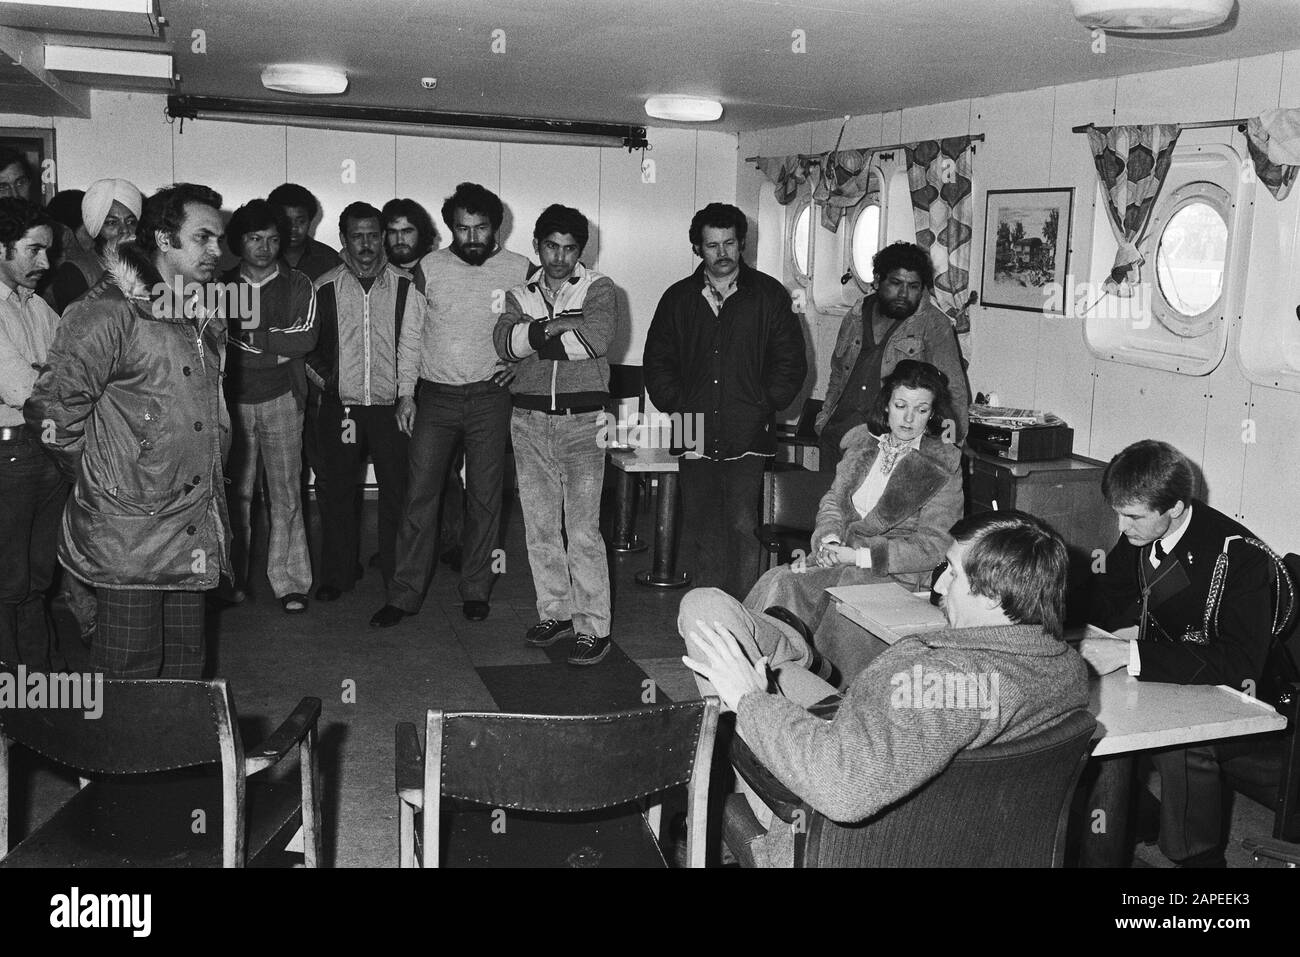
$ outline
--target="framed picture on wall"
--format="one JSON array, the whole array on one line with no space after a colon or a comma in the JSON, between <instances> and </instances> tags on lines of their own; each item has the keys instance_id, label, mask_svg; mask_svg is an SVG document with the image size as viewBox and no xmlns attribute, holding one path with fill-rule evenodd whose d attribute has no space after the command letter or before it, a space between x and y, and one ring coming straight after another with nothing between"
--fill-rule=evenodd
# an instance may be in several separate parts
<instances>
[{"instance_id":1,"label":"framed picture on wall","mask_svg":"<svg viewBox=\"0 0 1300 957\"><path fill-rule=\"evenodd\" d=\"M54 131L50 129L15 127L0 127L0 150L9 149L15 150L24 156L32 176L28 198L42 205L48 202L57 190L54 139Z\"/></svg>"},{"instance_id":2,"label":"framed picture on wall","mask_svg":"<svg viewBox=\"0 0 1300 957\"><path fill-rule=\"evenodd\" d=\"M987 196L981 302L982 306L1026 311L1063 313L1069 264L1073 187L1037 190L989 190Z\"/></svg>"}]
</instances>

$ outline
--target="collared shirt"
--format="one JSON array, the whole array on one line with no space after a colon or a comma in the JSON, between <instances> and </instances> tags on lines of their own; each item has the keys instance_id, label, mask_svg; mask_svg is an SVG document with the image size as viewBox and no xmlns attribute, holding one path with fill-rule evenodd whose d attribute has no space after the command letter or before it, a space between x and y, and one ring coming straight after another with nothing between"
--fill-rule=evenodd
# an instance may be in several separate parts
<instances>
[{"instance_id":1,"label":"collared shirt","mask_svg":"<svg viewBox=\"0 0 1300 957\"><path fill-rule=\"evenodd\" d=\"M23 405L30 396L55 334L59 317L42 298L23 286L15 289L0 280L0 410L0 428L24 424Z\"/></svg>"},{"instance_id":2,"label":"collared shirt","mask_svg":"<svg viewBox=\"0 0 1300 957\"><path fill-rule=\"evenodd\" d=\"M723 304L736 291L739 274L739 270L735 271L728 280L720 284L715 281L706 270L704 273L705 281L702 289L702 293L716 317L719 315Z\"/></svg>"},{"instance_id":3,"label":"collared shirt","mask_svg":"<svg viewBox=\"0 0 1300 957\"><path fill-rule=\"evenodd\" d=\"M1192 508L1189 504L1186 511L1184 520L1174 531L1170 532L1163 538L1158 541L1163 553L1167 556L1172 554L1174 548L1190 524L1192 516ZM1135 678L1141 674L1141 664L1139 648L1140 644L1137 640L1131 640L1129 648L1129 654L1128 673ZM1161 563L1156 557L1154 544L1148 558L1153 568L1158 568Z\"/></svg>"}]
</instances>

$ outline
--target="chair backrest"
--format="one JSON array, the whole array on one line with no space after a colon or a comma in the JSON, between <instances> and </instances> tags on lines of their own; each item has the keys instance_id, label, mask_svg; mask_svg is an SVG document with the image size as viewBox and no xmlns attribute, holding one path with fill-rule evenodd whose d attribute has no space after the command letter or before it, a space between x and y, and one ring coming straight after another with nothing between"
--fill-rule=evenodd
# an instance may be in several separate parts
<instances>
[{"instance_id":1,"label":"chair backrest","mask_svg":"<svg viewBox=\"0 0 1300 957\"><path fill-rule=\"evenodd\" d=\"M106 679L88 674L27 673L25 668L6 666L0 673L0 733L57 763L87 773L141 773L222 762L224 750L237 738L233 703L224 680ZM19 698L6 702L7 684Z\"/></svg>"},{"instance_id":2,"label":"chair backrest","mask_svg":"<svg viewBox=\"0 0 1300 957\"><path fill-rule=\"evenodd\" d=\"M638 365L610 364L610 373L609 390L611 398L616 400L625 399L643 399L645 390L644 383L643 367Z\"/></svg>"},{"instance_id":3,"label":"chair backrest","mask_svg":"<svg viewBox=\"0 0 1300 957\"><path fill-rule=\"evenodd\" d=\"M1060 867L1063 860L1070 802L1089 752L1096 719L1081 709L1042 732L1006 743L961 752L944 771L921 788L863 823L842 826L812 811L803 833L796 834L796 867Z\"/></svg>"},{"instance_id":4,"label":"chair backrest","mask_svg":"<svg viewBox=\"0 0 1300 957\"><path fill-rule=\"evenodd\" d=\"M617 806L681 785L688 785L688 827L702 838L712 752L718 712L716 697L605 714L570 716L428 711L426 724L424 842L426 867L438 861L440 798L454 798L498 808L543 812L577 812ZM702 841L691 840L691 854L703 857Z\"/></svg>"},{"instance_id":5,"label":"chair backrest","mask_svg":"<svg viewBox=\"0 0 1300 957\"><path fill-rule=\"evenodd\" d=\"M799 469L765 472L763 523L795 529L805 530L810 534L815 529L816 516L821 500L832 484L835 475L828 472L815 472Z\"/></svg>"},{"instance_id":6,"label":"chair backrest","mask_svg":"<svg viewBox=\"0 0 1300 957\"><path fill-rule=\"evenodd\" d=\"M815 423L823 405L823 399L808 398L804 402L794 435L799 438L818 439Z\"/></svg>"},{"instance_id":7,"label":"chair backrest","mask_svg":"<svg viewBox=\"0 0 1300 957\"><path fill-rule=\"evenodd\" d=\"M49 759L84 774L140 774L214 764L221 764L223 866L243 866L246 855L244 756L232 697L224 680L108 679L92 675L31 673L7 665L0 669L0 740L0 767L0 793L8 785L7 741L14 741ZM0 808L0 857L8 850L7 808Z\"/></svg>"}]
</instances>

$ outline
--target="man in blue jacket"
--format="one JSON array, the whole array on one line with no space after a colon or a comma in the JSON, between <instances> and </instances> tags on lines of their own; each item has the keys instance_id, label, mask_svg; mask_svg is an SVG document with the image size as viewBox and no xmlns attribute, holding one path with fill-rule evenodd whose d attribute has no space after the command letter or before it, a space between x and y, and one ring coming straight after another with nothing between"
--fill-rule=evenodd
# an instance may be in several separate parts
<instances>
[{"instance_id":1,"label":"man in blue jacket","mask_svg":"<svg viewBox=\"0 0 1300 957\"><path fill-rule=\"evenodd\" d=\"M688 230L692 249L703 261L693 274L670 287L661 298L645 342L643 365L648 396L658 411L675 415L681 436L690 436L692 448L673 448L679 452L684 524L695 534L694 584L721 587L737 599L743 598L758 577L759 551L754 533L759 521L763 474L767 460L775 454L774 415L795 399L808 373L804 337L787 292L778 280L749 267L742 260L747 230L745 215L735 206L713 203L696 213Z\"/></svg>"}]
</instances>

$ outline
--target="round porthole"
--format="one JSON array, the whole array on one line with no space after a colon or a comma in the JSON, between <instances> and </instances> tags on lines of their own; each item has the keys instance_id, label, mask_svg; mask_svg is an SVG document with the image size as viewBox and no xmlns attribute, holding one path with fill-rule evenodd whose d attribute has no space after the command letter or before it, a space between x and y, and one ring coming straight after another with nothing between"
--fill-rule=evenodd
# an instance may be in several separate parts
<instances>
[{"instance_id":1,"label":"round porthole","mask_svg":"<svg viewBox=\"0 0 1300 957\"><path fill-rule=\"evenodd\" d=\"M850 268L856 280L864 287L870 285L874 279L872 260L880 248L880 234L881 210L879 204L871 203L860 207L854 220L851 241Z\"/></svg>"},{"instance_id":2,"label":"round porthole","mask_svg":"<svg viewBox=\"0 0 1300 957\"><path fill-rule=\"evenodd\" d=\"M1153 314L1163 326L1177 336L1189 339L1207 334L1222 317L1221 305L1228 254L1230 203L1227 192L1212 183L1198 182L1181 187L1172 194L1152 227L1155 266L1151 301Z\"/></svg>"},{"instance_id":3,"label":"round porthole","mask_svg":"<svg viewBox=\"0 0 1300 957\"><path fill-rule=\"evenodd\" d=\"M812 206L805 200L794 217L791 230L790 245L795 275L802 284L809 283L809 255Z\"/></svg>"}]
</instances>

